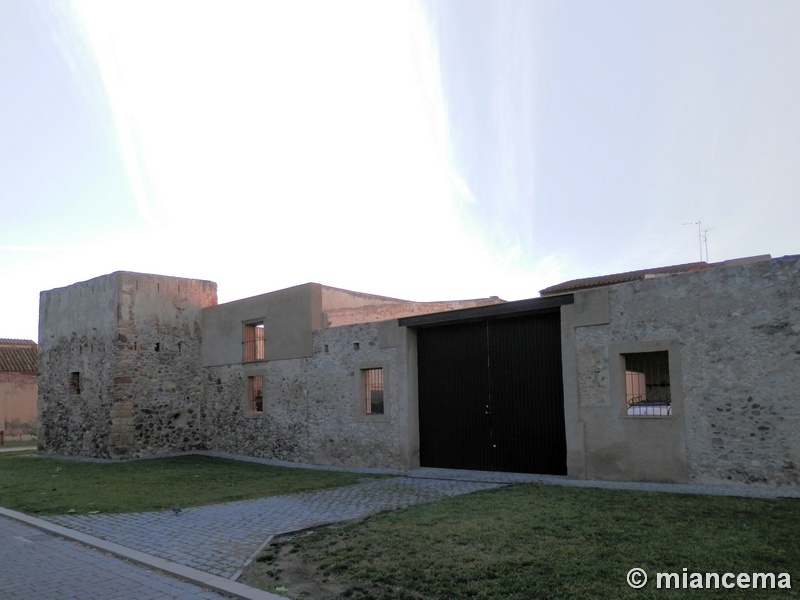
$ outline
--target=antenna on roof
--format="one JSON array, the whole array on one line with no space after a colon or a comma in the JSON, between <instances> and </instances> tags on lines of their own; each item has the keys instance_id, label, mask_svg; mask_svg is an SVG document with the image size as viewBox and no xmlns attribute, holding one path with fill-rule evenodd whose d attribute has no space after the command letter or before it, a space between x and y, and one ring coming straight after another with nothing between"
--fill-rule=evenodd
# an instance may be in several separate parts
<instances>
[{"instance_id":1,"label":"antenna on roof","mask_svg":"<svg viewBox=\"0 0 800 600\"><path fill-rule=\"evenodd\" d=\"M703 230L703 241L705 246L706 262L709 262L708 245L708 239L707 232L713 229L710 228L706 228L704 229Z\"/></svg>"},{"instance_id":2,"label":"antenna on roof","mask_svg":"<svg viewBox=\"0 0 800 600\"><path fill-rule=\"evenodd\" d=\"M707 232L712 229L707 228L705 229L702 228L702 220L699 219L695 221L688 223L684 223L684 225L698 225L698 236L700 252L700 260L702 263L704 259L703 254L703 249L705 245L705 261L708 262L708 253Z\"/></svg>"}]
</instances>

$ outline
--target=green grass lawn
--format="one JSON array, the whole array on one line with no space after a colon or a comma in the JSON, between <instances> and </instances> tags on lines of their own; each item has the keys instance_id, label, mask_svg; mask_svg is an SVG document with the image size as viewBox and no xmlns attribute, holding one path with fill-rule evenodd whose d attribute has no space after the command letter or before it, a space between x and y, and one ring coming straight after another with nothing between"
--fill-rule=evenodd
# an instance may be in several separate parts
<instances>
[{"instance_id":1,"label":"green grass lawn","mask_svg":"<svg viewBox=\"0 0 800 600\"><path fill-rule=\"evenodd\" d=\"M32 514L50 514L102 512L135 512L167 509L174 504L187 507L355 484L363 475L341 472L275 467L254 463L197 456L184 456L171 458L109 463L88 462L43 458L15 453L0 453L0 506Z\"/></svg>"},{"instance_id":2,"label":"green grass lawn","mask_svg":"<svg viewBox=\"0 0 800 600\"><path fill-rule=\"evenodd\" d=\"M37 447L37 441L35 440L22 441L18 440L13 440L13 441L6 439L4 443L0 448L28 447Z\"/></svg>"},{"instance_id":3,"label":"green grass lawn","mask_svg":"<svg viewBox=\"0 0 800 600\"><path fill-rule=\"evenodd\" d=\"M428 599L463 598L489 599L682 598L787 598L800 596L800 501L751 499L591 489L527 484L472 494L373 517L361 522L294 537L269 547L245 575L243 580L295 597L297 563L303 563L303 579L342 583L335 596L326 596L319 588L301 597L337 597L399 599L421 598ZM656 590L654 581L656 572L681 572L684 567L690 572L748 573L759 572L790 573L792 590L717 589ZM652 580L644 589L633 590L626 583L626 573L635 566L646 570Z\"/></svg>"}]
</instances>

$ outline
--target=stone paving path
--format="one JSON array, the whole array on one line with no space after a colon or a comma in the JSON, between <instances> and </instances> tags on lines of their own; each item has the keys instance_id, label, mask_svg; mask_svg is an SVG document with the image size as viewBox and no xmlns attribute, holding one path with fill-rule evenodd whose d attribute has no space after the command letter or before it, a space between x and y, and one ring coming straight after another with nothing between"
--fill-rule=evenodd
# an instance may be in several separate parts
<instances>
[{"instance_id":1,"label":"stone paving path","mask_svg":"<svg viewBox=\"0 0 800 600\"><path fill-rule=\"evenodd\" d=\"M180 564L231 579L236 579L245 565L273 536L316 526L360 518L387 510L397 509L481 490L499 487L500 483L398 477L389 479L367 480L355 485L325 490L186 509L176 517L171 511L127 514L65 515L46 517L48 521Z\"/></svg>"},{"instance_id":2,"label":"stone paving path","mask_svg":"<svg viewBox=\"0 0 800 600\"><path fill-rule=\"evenodd\" d=\"M7 600L65 600L70 599L97 600L223 600L228 597L204 589L200 586L141 567L78 544L41 531L34 527L0 516L0 598Z\"/></svg>"}]
</instances>

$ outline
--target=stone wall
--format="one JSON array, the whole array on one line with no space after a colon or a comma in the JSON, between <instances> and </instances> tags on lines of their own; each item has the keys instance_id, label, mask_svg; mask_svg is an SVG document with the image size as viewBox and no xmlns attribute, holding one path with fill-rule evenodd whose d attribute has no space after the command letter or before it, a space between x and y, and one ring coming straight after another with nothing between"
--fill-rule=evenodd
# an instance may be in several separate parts
<instances>
[{"instance_id":1,"label":"stone wall","mask_svg":"<svg viewBox=\"0 0 800 600\"><path fill-rule=\"evenodd\" d=\"M201 309L216 303L216 285L212 282L134 273L118 272L86 282L42 293L40 311L40 399L42 426L41 449L48 453L102 457L132 457L205 447L202 380L200 372Z\"/></svg>"},{"instance_id":2,"label":"stone wall","mask_svg":"<svg viewBox=\"0 0 800 600\"><path fill-rule=\"evenodd\" d=\"M207 448L204 430L203 395L204 389L200 366L200 354L202 338L201 321L202 308L216 304L216 285L211 282L131 273L123 273L120 278L117 341L115 345L115 361L111 394L114 409L120 413L118 419L127 413L132 422L123 421L113 425L108 447L112 456L139 456Z\"/></svg>"},{"instance_id":3,"label":"stone wall","mask_svg":"<svg viewBox=\"0 0 800 600\"><path fill-rule=\"evenodd\" d=\"M575 348L565 350L565 368L575 369L566 379L568 434L572 475L613 479L658 479L658 475L642 477L656 460L665 461L656 471L669 475L665 480L680 480L682 468L675 464L685 459L685 479L700 483L749 483L788 486L800 486L800 336L800 258L795 256L749 265L711 269L695 273L660 277L584 293L595 306L593 318L580 324L580 303L576 294L575 316L567 318L565 337ZM670 352L670 376L673 388L673 416L663 419L626 417L620 383L620 356L626 352L653 350L657 347ZM606 310L595 310L605 302L596 300L606 294Z\"/></svg>"},{"instance_id":4,"label":"stone wall","mask_svg":"<svg viewBox=\"0 0 800 600\"><path fill-rule=\"evenodd\" d=\"M395 323L353 325L315 331L312 357L207 368L205 377L207 406L213 448L219 451L322 465L344 465L356 467L397 467L406 465L410 459L404 454L405 412L408 403L405 397L406 364L402 357L405 341ZM359 414L358 383L360 367L384 366L386 393L386 416L377 418ZM245 409L246 379L250 375L262 375L264 379L264 414L248 414ZM380 328L394 328L393 335L380 336Z\"/></svg>"},{"instance_id":5,"label":"stone wall","mask_svg":"<svg viewBox=\"0 0 800 600\"><path fill-rule=\"evenodd\" d=\"M109 275L41 293L39 327L39 392L40 426L39 447L44 452L67 455L108 456L107 440L110 426L108 408L111 402L109 382L113 380L114 346L117 336L116 317L118 297L118 288L116 275ZM72 373L77 373L77 381L73 381Z\"/></svg>"}]
</instances>

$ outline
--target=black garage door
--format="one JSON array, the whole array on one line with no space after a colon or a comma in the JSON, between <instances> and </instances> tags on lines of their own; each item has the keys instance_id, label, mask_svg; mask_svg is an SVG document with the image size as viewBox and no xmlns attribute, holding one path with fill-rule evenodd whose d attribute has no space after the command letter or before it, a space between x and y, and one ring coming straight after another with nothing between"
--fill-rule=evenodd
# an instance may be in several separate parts
<instances>
[{"instance_id":1,"label":"black garage door","mask_svg":"<svg viewBox=\"0 0 800 600\"><path fill-rule=\"evenodd\" d=\"M556 474L566 474L566 445L564 420L560 333L560 314L558 310L530 315L420 328L417 333L419 394L420 456L422 466L467 469Z\"/></svg>"}]
</instances>

